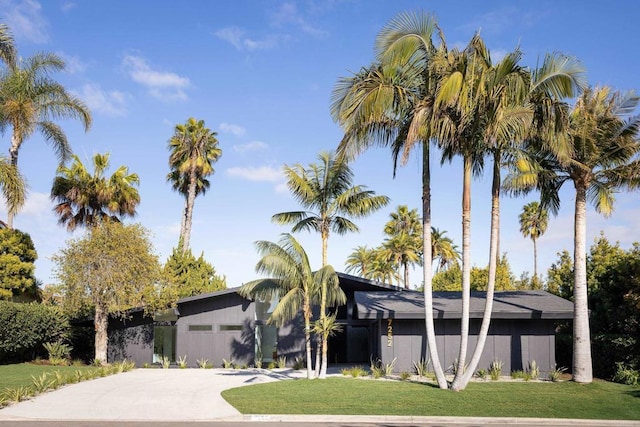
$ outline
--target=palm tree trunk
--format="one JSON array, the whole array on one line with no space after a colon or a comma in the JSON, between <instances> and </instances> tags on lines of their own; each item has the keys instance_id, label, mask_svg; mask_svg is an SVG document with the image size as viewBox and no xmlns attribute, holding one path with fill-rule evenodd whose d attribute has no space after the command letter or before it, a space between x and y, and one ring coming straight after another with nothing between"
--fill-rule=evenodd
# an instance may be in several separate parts
<instances>
[{"instance_id":1,"label":"palm tree trunk","mask_svg":"<svg viewBox=\"0 0 640 427\"><path fill-rule=\"evenodd\" d=\"M573 333L573 381L580 383L591 383L593 379L590 339L586 266L586 186L576 181L575 223L574 236L574 310Z\"/></svg>"},{"instance_id":2,"label":"palm tree trunk","mask_svg":"<svg viewBox=\"0 0 640 427\"><path fill-rule=\"evenodd\" d=\"M313 379L314 377L312 362L311 339L311 327L310 323L311 315L310 301L308 295L305 295L303 303L304 307L303 308L304 323L305 345L306 357L307 379Z\"/></svg>"},{"instance_id":3,"label":"palm tree trunk","mask_svg":"<svg viewBox=\"0 0 640 427\"><path fill-rule=\"evenodd\" d=\"M405 288L408 289L410 288L409 279L408 263L404 262L406 263L403 263L404 271L404 280Z\"/></svg>"},{"instance_id":4,"label":"palm tree trunk","mask_svg":"<svg viewBox=\"0 0 640 427\"><path fill-rule=\"evenodd\" d=\"M326 350L327 342L323 335L317 335L316 354L316 377L323 379L326 378ZM326 299L327 293L326 284L323 284L321 288L320 320L322 325L326 316ZM328 232L323 229L321 234L322 242L322 266L327 266Z\"/></svg>"},{"instance_id":5,"label":"palm tree trunk","mask_svg":"<svg viewBox=\"0 0 640 427\"><path fill-rule=\"evenodd\" d=\"M195 169L190 170L189 181L190 179L188 190L186 203L184 217L184 233L182 237L182 251L185 252L189 249L191 228L192 222L193 210L195 202L196 192L196 178Z\"/></svg>"},{"instance_id":6,"label":"palm tree trunk","mask_svg":"<svg viewBox=\"0 0 640 427\"><path fill-rule=\"evenodd\" d=\"M490 324L493 302L497 264L500 222L500 188L501 180L500 176L499 155L495 152L494 157L492 189L491 219L489 261L487 290L482 322L475 348L467 369L459 380L457 374L451 387L453 391L458 391L462 390L466 387L477 367L483 352Z\"/></svg>"},{"instance_id":7,"label":"palm tree trunk","mask_svg":"<svg viewBox=\"0 0 640 427\"><path fill-rule=\"evenodd\" d=\"M472 164L470 155L465 155L464 160L463 190L462 205L462 247L463 251L462 260L462 310L460 334L460 344L457 362L456 373L454 383L464 373L468 343L469 325L470 283L470 273L471 269L470 262L470 254L471 192Z\"/></svg>"},{"instance_id":8,"label":"palm tree trunk","mask_svg":"<svg viewBox=\"0 0 640 427\"><path fill-rule=\"evenodd\" d=\"M19 148L21 144L21 139L18 134L18 133L14 131L11 138L11 145L9 151L10 161L11 165L15 167L17 172L18 162L18 156ZM13 224L16 213L10 209L7 214L7 228L13 229Z\"/></svg>"},{"instance_id":9,"label":"palm tree trunk","mask_svg":"<svg viewBox=\"0 0 640 427\"><path fill-rule=\"evenodd\" d=\"M103 365L107 363L108 332L108 314L106 308L100 304L96 304L95 309L94 328L95 326L95 359L99 361Z\"/></svg>"},{"instance_id":10,"label":"palm tree trunk","mask_svg":"<svg viewBox=\"0 0 640 427\"><path fill-rule=\"evenodd\" d=\"M534 248L534 279L536 283L538 278L537 269L537 240L534 236L532 239Z\"/></svg>"},{"instance_id":11,"label":"palm tree trunk","mask_svg":"<svg viewBox=\"0 0 640 427\"><path fill-rule=\"evenodd\" d=\"M425 310L425 324L429 354L438 384L441 389L447 389L448 387L444 372L440 363L435 332L433 314L432 262L428 261L432 259L431 228L431 204L429 150L429 141L423 143L423 169L422 173L423 189L422 201L423 219L423 253L424 259L423 266L423 270Z\"/></svg>"}]
</instances>

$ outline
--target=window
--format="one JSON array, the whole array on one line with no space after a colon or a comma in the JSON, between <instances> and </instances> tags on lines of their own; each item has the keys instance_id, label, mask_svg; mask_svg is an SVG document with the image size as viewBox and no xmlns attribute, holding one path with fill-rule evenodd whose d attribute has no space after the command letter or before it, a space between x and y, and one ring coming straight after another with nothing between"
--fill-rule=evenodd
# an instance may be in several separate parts
<instances>
[{"instance_id":1,"label":"window","mask_svg":"<svg viewBox=\"0 0 640 427\"><path fill-rule=\"evenodd\" d=\"M156 325L154 328L154 346L153 363L162 363L164 358L168 358L170 362L175 362L176 340L176 335L177 329L175 325Z\"/></svg>"},{"instance_id":2,"label":"window","mask_svg":"<svg viewBox=\"0 0 640 427\"><path fill-rule=\"evenodd\" d=\"M202 331L211 331L213 330L213 326L211 325L197 324L191 324L193 325L188 325L188 330L189 332Z\"/></svg>"},{"instance_id":3,"label":"window","mask_svg":"<svg viewBox=\"0 0 640 427\"><path fill-rule=\"evenodd\" d=\"M225 324L227 325L220 325L219 328L220 331L242 331L243 327L244 326L235 324L237 325Z\"/></svg>"}]
</instances>

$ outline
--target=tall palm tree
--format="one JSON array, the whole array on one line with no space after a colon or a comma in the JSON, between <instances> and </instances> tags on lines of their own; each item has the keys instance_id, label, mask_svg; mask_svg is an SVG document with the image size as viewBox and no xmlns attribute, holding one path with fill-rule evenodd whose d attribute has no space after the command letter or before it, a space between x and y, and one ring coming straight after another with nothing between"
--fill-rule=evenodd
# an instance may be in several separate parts
<instances>
[{"instance_id":1,"label":"tall palm tree","mask_svg":"<svg viewBox=\"0 0 640 427\"><path fill-rule=\"evenodd\" d=\"M185 124L176 125L174 134L169 140L168 146L170 151L169 164L171 170L166 179L171 182L174 189L185 197L185 205L181 221L180 241L182 245L182 250L186 251L189 247L193 212L196 196L200 194L204 194L210 183L206 178L214 173L213 163L217 161L222 153L216 138L217 133L205 127L204 121L189 118Z\"/></svg>"},{"instance_id":2,"label":"tall palm tree","mask_svg":"<svg viewBox=\"0 0 640 427\"><path fill-rule=\"evenodd\" d=\"M409 264L422 264L422 225L421 220L416 209L409 210L405 204L397 207L397 211L390 214L390 220L385 224L384 231L389 237L384 241L383 246L391 258L395 260L403 269L404 273L403 278L404 287L409 290Z\"/></svg>"},{"instance_id":3,"label":"tall palm tree","mask_svg":"<svg viewBox=\"0 0 640 427\"><path fill-rule=\"evenodd\" d=\"M445 268L458 262L460 258L460 254L458 251L457 246L453 244L453 240L449 237L445 237L446 231L440 231L439 229L432 227L432 262L438 258L437 270Z\"/></svg>"},{"instance_id":4,"label":"tall palm tree","mask_svg":"<svg viewBox=\"0 0 640 427\"><path fill-rule=\"evenodd\" d=\"M346 297L339 287L337 275L331 266L327 265L313 273L311 269L308 257L304 249L291 234L283 234L279 244L266 241L256 241L257 248L262 257L256 266L256 272L271 276L265 279L260 279L244 284L239 290L240 295L259 300L268 300L279 297L279 302L268 320L272 324L281 325L295 318L302 312L304 323L305 342L307 369L307 378L313 378L312 362L311 355L312 305L317 299L321 288L328 289L327 303L331 305L337 305L346 303Z\"/></svg>"},{"instance_id":5,"label":"tall palm tree","mask_svg":"<svg viewBox=\"0 0 640 427\"><path fill-rule=\"evenodd\" d=\"M372 262L370 268L364 276L366 279L375 280L382 283L392 284L394 281L398 281L400 277L397 268L397 264L392 257L389 256L389 252L383 247L379 247L372 249Z\"/></svg>"},{"instance_id":6,"label":"tall palm tree","mask_svg":"<svg viewBox=\"0 0 640 427\"><path fill-rule=\"evenodd\" d=\"M433 66L433 58L442 53L432 40L438 29L435 18L431 15L420 12L399 14L383 27L376 39L377 62L353 76L339 80L332 94L331 115L344 129L345 135L338 148L338 154L350 158L354 157L372 146L391 146L394 163L394 172L400 159L404 165L415 148L422 148L422 191L423 257L431 260L431 204L429 143L434 136L433 125L439 118L439 113L433 108L440 77L439 70ZM437 350L433 317L432 272L431 263L423 263L425 310L425 323L430 356L438 384L442 388L447 388L447 383Z\"/></svg>"},{"instance_id":7,"label":"tall palm tree","mask_svg":"<svg viewBox=\"0 0 640 427\"><path fill-rule=\"evenodd\" d=\"M320 164L312 164L306 169L298 163L292 167L285 166L284 171L287 178L287 184L289 189L301 205L309 210L277 213L272 216L272 221L282 225L293 225L292 232L305 231L315 231L321 233L322 251L322 266L327 265L327 249L330 232L334 232L341 235L346 233L359 231L358 226L347 217L362 218L387 205L390 199L386 196L379 195L363 186L353 184L353 172L344 159L336 159L333 152L321 152L318 156ZM320 312L320 321L325 322L327 293L325 289L321 289ZM326 340L322 340L323 354L326 350ZM326 369L320 366L319 370Z\"/></svg>"},{"instance_id":8,"label":"tall palm tree","mask_svg":"<svg viewBox=\"0 0 640 427\"><path fill-rule=\"evenodd\" d=\"M371 271L374 259L373 255L374 255L373 249L369 249L366 245L356 247L346 260L346 273L353 273L362 277L367 277L369 271Z\"/></svg>"},{"instance_id":9,"label":"tall palm tree","mask_svg":"<svg viewBox=\"0 0 640 427\"><path fill-rule=\"evenodd\" d=\"M529 148L534 155L530 158L521 158L514 176L509 177L512 188L538 189L541 194L541 206L556 215L560 206L559 191L564 183L572 182L576 192L575 202L574 247L574 296L573 347L573 381L589 384L593 380L587 293L586 254L587 201L591 202L599 213L609 217L613 211L616 191L621 189L634 190L640 186L640 116L631 116L640 103L640 98L634 92L624 93L616 92L607 86L584 91L569 114L569 120L565 135L570 144L569 158L550 147L533 140Z\"/></svg>"},{"instance_id":10,"label":"tall palm tree","mask_svg":"<svg viewBox=\"0 0 640 427\"><path fill-rule=\"evenodd\" d=\"M51 144L61 163L67 160L71 153L71 149L65 134L61 127L53 121L57 119L76 118L82 122L86 132L91 124L91 115L88 109L80 99L68 93L64 87L49 76L52 72L64 70L65 64L63 60L54 54L42 53L18 62L15 67L9 67L0 74L0 130L4 131L6 127L11 127L12 133L9 154L11 164L17 168L19 151L24 141L38 131ZM12 228L14 213L8 215L8 226Z\"/></svg>"},{"instance_id":11,"label":"tall palm tree","mask_svg":"<svg viewBox=\"0 0 640 427\"><path fill-rule=\"evenodd\" d=\"M78 226L93 227L101 220L106 219L118 221L127 216L135 216L136 208L140 201L140 197L136 186L140 184L138 174L130 174L126 166L121 166L108 178L105 173L109 166L109 153L93 155L93 174L91 174L76 155L72 156L72 162L70 166L61 165L54 180L51 192L51 199L56 203L54 210L59 218L59 223L67 226L68 231L74 231Z\"/></svg>"},{"instance_id":12,"label":"tall palm tree","mask_svg":"<svg viewBox=\"0 0 640 427\"><path fill-rule=\"evenodd\" d=\"M545 233L548 225L548 211L540 206L538 202L534 201L525 205L522 212L519 216L520 230L524 237L530 237L533 243L534 253L534 280L537 280L537 239Z\"/></svg>"}]
</instances>

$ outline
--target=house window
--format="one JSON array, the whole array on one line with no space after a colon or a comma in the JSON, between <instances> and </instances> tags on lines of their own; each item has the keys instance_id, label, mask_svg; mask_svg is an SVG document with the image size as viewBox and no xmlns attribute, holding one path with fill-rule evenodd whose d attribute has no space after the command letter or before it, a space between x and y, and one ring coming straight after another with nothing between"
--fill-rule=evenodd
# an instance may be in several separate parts
<instances>
[{"instance_id":1,"label":"house window","mask_svg":"<svg viewBox=\"0 0 640 427\"><path fill-rule=\"evenodd\" d=\"M156 325L154 328L154 346L153 363L161 363L166 356L171 362L175 362L176 344L177 329L175 325Z\"/></svg>"},{"instance_id":2,"label":"house window","mask_svg":"<svg viewBox=\"0 0 640 427\"><path fill-rule=\"evenodd\" d=\"M219 329L221 332L228 331L241 331L243 330L243 326L242 325L234 324L224 324L226 325L221 325L220 324Z\"/></svg>"},{"instance_id":3,"label":"house window","mask_svg":"<svg viewBox=\"0 0 640 427\"><path fill-rule=\"evenodd\" d=\"M188 326L188 331L191 332L213 331L213 327L212 325L194 324L193 324Z\"/></svg>"}]
</instances>

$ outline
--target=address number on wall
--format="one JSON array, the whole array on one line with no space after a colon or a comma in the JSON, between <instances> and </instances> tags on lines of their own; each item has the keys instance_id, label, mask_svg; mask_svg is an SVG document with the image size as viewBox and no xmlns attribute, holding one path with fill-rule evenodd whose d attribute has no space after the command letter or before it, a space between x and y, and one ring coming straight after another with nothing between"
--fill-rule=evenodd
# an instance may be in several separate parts
<instances>
[{"instance_id":1,"label":"address number on wall","mask_svg":"<svg viewBox=\"0 0 640 427\"><path fill-rule=\"evenodd\" d=\"M392 348L393 344L393 319L387 319L387 346Z\"/></svg>"}]
</instances>

